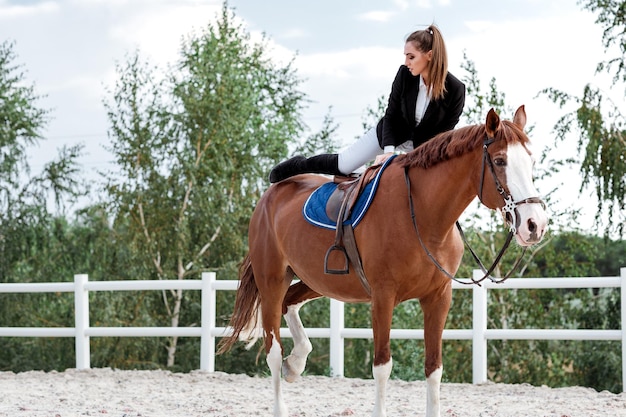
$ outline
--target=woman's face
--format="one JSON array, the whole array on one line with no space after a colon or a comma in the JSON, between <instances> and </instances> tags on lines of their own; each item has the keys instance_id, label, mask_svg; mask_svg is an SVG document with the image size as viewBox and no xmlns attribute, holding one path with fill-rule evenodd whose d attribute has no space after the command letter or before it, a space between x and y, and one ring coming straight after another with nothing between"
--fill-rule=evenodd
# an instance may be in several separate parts
<instances>
[{"instance_id":1,"label":"woman's face","mask_svg":"<svg viewBox=\"0 0 626 417\"><path fill-rule=\"evenodd\" d=\"M413 42L409 41L410 42L405 43L404 51L405 57L405 64L408 68L413 76L421 75L426 78L428 74L428 64L432 57L432 49L426 53L422 52L417 48Z\"/></svg>"}]
</instances>

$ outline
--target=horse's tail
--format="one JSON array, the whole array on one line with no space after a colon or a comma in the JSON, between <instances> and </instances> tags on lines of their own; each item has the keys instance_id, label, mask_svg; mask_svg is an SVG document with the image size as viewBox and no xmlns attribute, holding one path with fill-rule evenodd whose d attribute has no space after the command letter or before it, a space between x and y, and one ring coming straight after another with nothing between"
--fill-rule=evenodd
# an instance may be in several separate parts
<instances>
[{"instance_id":1,"label":"horse's tail","mask_svg":"<svg viewBox=\"0 0 626 417\"><path fill-rule=\"evenodd\" d=\"M232 335L223 338L219 344L218 354L227 353L237 341L240 340L248 342L246 348L248 349L253 346L260 336L262 331L260 309L260 295L255 281L249 253L242 262L239 269L240 283L236 295L234 310L230 320L230 325L233 330Z\"/></svg>"}]
</instances>

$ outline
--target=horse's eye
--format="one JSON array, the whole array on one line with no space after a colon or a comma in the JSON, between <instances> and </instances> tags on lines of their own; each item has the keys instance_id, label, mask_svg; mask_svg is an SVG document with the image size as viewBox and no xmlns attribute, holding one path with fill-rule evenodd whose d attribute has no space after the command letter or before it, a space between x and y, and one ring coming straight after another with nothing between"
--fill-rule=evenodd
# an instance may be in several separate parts
<instances>
[{"instance_id":1,"label":"horse's eye","mask_svg":"<svg viewBox=\"0 0 626 417\"><path fill-rule=\"evenodd\" d=\"M497 158L494 160L494 164L499 167L503 167L507 165L506 160L503 158Z\"/></svg>"}]
</instances>

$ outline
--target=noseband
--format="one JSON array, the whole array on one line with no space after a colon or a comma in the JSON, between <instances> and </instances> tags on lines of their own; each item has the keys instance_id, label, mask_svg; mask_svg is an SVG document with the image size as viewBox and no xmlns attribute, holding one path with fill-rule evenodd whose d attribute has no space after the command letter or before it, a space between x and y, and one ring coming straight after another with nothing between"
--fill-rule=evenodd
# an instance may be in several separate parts
<instances>
[{"instance_id":1,"label":"noseband","mask_svg":"<svg viewBox=\"0 0 626 417\"><path fill-rule=\"evenodd\" d=\"M497 190L504 200L504 204L501 210L504 216L505 222L509 224L509 232L505 242L489 269L485 267L469 244L458 220L456 224L464 243L483 272L484 276L476 281L472 276L471 282L461 281L445 270L428 249L425 245L418 230L411 191L411 185L408 173L408 167L405 167L405 180L407 185L410 211L413 225L420 243L427 255L438 269L449 278L463 284L475 284L480 285L481 282L488 278L495 283L501 283L510 277L517 268L526 251L526 247L523 248L512 269L502 278L498 279L491 276L491 274L495 269L508 248L520 222L517 207L523 204L537 203L542 205L545 210L545 203L538 197L531 197L515 202L510 194L502 185L496 174L490 154L488 152L488 146L495 142L494 138L485 137L483 144L483 153L481 173L481 178L478 197L483 203L483 186L485 174L485 167L488 166L492 175Z\"/></svg>"}]
</instances>

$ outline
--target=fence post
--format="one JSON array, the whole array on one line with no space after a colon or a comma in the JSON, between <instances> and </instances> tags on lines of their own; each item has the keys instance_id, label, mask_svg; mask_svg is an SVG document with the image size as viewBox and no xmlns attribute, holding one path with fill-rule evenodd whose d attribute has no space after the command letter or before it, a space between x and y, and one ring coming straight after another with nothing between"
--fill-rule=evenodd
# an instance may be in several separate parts
<instances>
[{"instance_id":1,"label":"fence post","mask_svg":"<svg viewBox=\"0 0 626 417\"><path fill-rule=\"evenodd\" d=\"M213 283L216 279L216 272L203 272L202 277L201 304L201 328L200 369L204 371L215 372L215 337L211 334L216 325L216 291L213 287Z\"/></svg>"},{"instance_id":2,"label":"fence post","mask_svg":"<svg viewBox=\"0 0 626 417\"><path fill-rule=\"evenodd\" d=\"M620 275L621 279L620 282L621 286L620 290L621 298L622 324L622 392L626 392L626 267L620 269Z\"/></svg>"},{"instance_id":3,"label":"fence post","mask_svg":"<svg viewBox=\"0 0 626 417\"><path fill-rule=\"evenodd\" d=\"M330 339L329 343L330 353L330 371L332 377L344 377L344 340L342 336L342 333L345 326L344 317L344 303L340 301L330 298Z\"/></svg>"},{"instance_id":4,"label":"fence post","mask_svg":"<svg viewBox=\"0 0 626 417\"><path fill-rule=\"evenodd\" d=\"M483 286L473 285L472 289L473 295L473 343L472 347L473 359L473 383L476 384L487 382L487 370L488 366L487 357L487 340L485 335L487 327L487 289ZM473 278L478 281L483 275L482 270L473 270Z\"/></svg>"},{"instance_id":5,"label":"fence post","mask_svg":"<svg viewBox=\"0 0 626 417\"><path fill-rule=\"evenodd\" d=\"M90 338L86 334L86 330L90 327L89 320L89 296L88 292L85 288L85 284L88 280L88 275L84 274L78 274L74 276L75 290L74 289L75 306L75 341L76 369L90 369Z\"/></svg>"}]
</instances>

